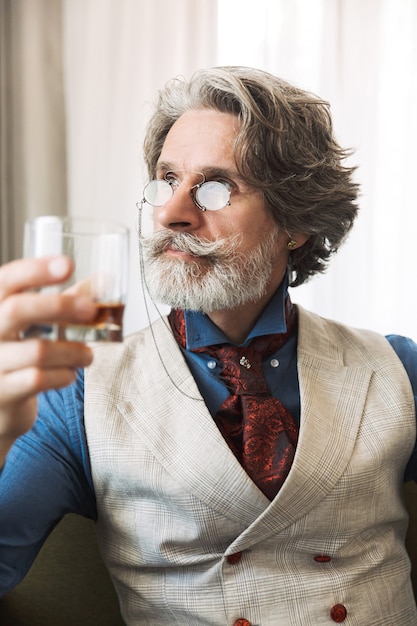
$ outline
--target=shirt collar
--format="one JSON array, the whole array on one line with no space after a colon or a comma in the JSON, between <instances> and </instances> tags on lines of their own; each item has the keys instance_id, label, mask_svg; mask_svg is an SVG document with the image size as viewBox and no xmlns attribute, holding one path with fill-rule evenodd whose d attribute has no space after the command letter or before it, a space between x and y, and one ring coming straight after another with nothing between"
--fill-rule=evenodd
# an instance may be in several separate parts
<instances>
[{"instance_id":1,"label":"shirt collar","mask_svg":"<svg viewBox=\"0 0 417 626\"><path fill-rule=\"evenodd\" d=\"M276 333L284 333L287 329L285 318L285 300L288 294L288 276L286 275L259 318L245 340L241 345L247 346L254 337L264 335ZM229 339L223 333L210 319L207 315L199 312L185 310L184 315L186 331L186 349L191 350L221 343L230 343Z\"/></svg>"}]
</instances>

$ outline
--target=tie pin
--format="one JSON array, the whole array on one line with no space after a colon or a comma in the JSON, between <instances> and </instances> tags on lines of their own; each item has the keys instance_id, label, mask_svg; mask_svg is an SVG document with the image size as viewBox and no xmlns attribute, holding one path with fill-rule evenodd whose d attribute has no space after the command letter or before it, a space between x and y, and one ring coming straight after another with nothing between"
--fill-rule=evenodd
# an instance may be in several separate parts
<instances>
[{"instance_id":1,"label":"tie pin","mask_svg":"<svg viewBox=\"0 0 417 626\"><path fill-rule=\"evenodd\" d=\"M250 369L251 365L250 361L244 356L242 356L239 362L240 364L241 365L248 369Z\"/></svg>"}]
</instances>

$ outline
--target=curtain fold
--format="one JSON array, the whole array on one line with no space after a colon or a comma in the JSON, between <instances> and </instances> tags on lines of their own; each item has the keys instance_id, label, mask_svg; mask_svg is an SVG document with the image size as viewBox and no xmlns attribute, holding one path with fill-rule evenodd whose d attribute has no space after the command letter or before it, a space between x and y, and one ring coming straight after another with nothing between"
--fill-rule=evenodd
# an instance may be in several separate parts
<instances>
[{"instance_id":1,"label":"curtain fold","mask_svg":"<svg viewBox=\"0 0 417 626\"><path fill-rule=\"evenodd\" d=\"M1 242L0 259L1 263L21 256L23 226L25 219L42 214L65 214L67 210L65 105L64 101L62 67L62 9L60 0L0 0L0 83L1 133L0 146L0 208Z\"/></svg>"},{"instance_id":2,"label":"curtain fold","mask_svg":"<svg viewBox=\"0 0 417 626\"><path fill-rule=\"evenodd\" d=\"M12 93L11 84L12 80L11 61L12 53L11 32L11 3L1 0L0 5L0 265L14 257L14 246L10 235L14 233L13 222L13 212L8 210L12 203L13 199L11 180L12 161L11 142L11 97Z\"/></svg>"}]
</instances>

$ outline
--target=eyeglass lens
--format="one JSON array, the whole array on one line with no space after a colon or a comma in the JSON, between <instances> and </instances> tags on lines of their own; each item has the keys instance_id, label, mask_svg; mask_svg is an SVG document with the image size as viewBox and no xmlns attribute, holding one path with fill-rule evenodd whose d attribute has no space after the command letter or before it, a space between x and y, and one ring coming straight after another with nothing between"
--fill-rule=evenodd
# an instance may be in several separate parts
<instances>
[{"instance_id":1,"label":"eyeglass lens","mask_svg":"<svg viewBox=\"0 0 417 626\"><path fill-rule=\"evenodd\" d=\"M195 187L195 197L198 204L201 208L209 210L220 210L229 204L230 196L230 190L222 183L215 181L207 181ZM145 186L143 194L146 202L155 207L163 206L172 196L175 189L167 180L152 180Z\"/></svg>"},{"instance_id":2,"label":"eyeglass lens","mask_svg":"<svg viewBox=\"0 0 417 626\"><path fill-rule=\"evenodd\" d=\"M144 199L151 205L157 207L162 206L171 198L173 194L173 190L171 186L167 181L163 180L152 180L144 187Z\"/></svg>"}]
</instances>

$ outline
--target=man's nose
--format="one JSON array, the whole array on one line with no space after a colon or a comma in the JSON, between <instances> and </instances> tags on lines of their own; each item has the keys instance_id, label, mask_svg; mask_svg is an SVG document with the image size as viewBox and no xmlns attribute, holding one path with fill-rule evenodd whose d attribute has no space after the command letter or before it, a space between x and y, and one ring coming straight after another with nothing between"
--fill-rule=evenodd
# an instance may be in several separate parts
<instances>
[{"instance_id":1,"label":"man's nose","mask_svg":"<svg viewBox=\"0 0 417 626\"><path fill-rule=\"evenodd\" d=\"M163 205L154 209L155 226L178 231L182 230L191 231L199 228L204 217L204 213L196 205L193 200L191 192L192 185L184 181L178 185L170 199Z\"/></svg>"}]
</instances>

